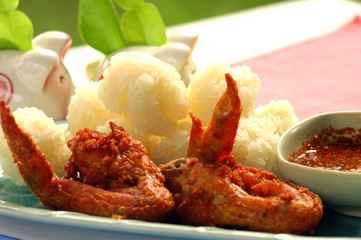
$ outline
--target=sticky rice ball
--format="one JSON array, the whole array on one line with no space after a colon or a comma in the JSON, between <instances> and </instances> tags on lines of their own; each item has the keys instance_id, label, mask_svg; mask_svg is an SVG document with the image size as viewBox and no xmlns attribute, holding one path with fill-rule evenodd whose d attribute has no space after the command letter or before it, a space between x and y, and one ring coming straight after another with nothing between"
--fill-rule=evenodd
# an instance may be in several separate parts
<instances>
[{"instance_id":1,"label":"sticky rice ball","mask_svg":"<svg viewBox=\"0 0 361 240\"><path fill-rule=\"evenodd\" d=\"M254 167L260 169L272 171L274 167L274 163L276 156L276 148L279 137L279 135L274 133L277 131L277 126L268 118L259 118L252 116L240 119L236 137L235 142L232 153L238 161L247 166ZM268 116L271 118L273 116Z\"/></svg>"},{"instance_id":2,"label":"sticky rice ball","mask_svg":"<svg viewBox=\"0 0 361 240\"><path fill-rule=\"evenodd\" d=\"M99 82L89 82L86 86L76 89L75 93L72 97L70 102L69 107L67 118L68 122L68 130L75 136L76 132L83 128L96 129L98 125L103 125L110 119L114 118L113 114L112 114L107 110L102 101L99 101L98 94Z\"/></svg>"},{"instance_id":3,"label":"sticky rice ball","mask_svg":"<svg viewBox=\"0 0 361 240\"><path fill-rule=\"evenodd\" d=\"M64 168L71 155L71 151L67 148L67 143L72 137L71 133L62 126L55 123L53 119L46 116L44 112L34 107L29 108L18 108L13 114L18 124L25 132L29 133L36 144L45 155L50 163L51 163L56 174L60 177L64 176L65 172ZM6 142L2 130L0 130L0 164L3 171L3 176L10 177L14 180L17 185L24 186L26 185L20 174L17 166L14 162L14 160Z\"/></svg>"},{"instance_id":4,"label":"sticky rice ball","mask_svg":"<svg viewBox=\"0 0 361 240\"><path fill-rule=\"evenodd\" d=\"M281 135L289 128L298 122L298 119L291 104L286 100L280 100L278 101L272 101L265 105L258 106L254 111L254 115L247 118L242 117L240 120L235 142L233 150L233 154L237 160L248 166L270 171L278 174L277 166L275 165L277 144Z\"/></svg>"},{"instance_id":5,"label":"sticky rice ball","mask_svg":"<svg viewBox=\"0 0 361 240\"><path fill-rule=\"evenodd\" d=\"M254 115L259 118L268 118L269 120L269 116L272 116L271 120L277 128L275 132L276 133L280 136L284 134L288 129L299 121L299 120L295 113L294 114L294 109L290 102L286 100L279 100L277 101L273 100L268 103L269 104L263 105L261 105L256 108L254 112Z\"/></svg>"},{"instance_id":6,"label":"sticky rice ball","mask_svg":"<svg viewBox=\"0 0 361 240\"><path fill-rule=\"evenodd\" d=\"M238 161L245 165L278 173L275 164L277 143L281 135L290 127L298 121L291 104L287 100L273 101L263 106L254 107L254 101L260 86L260 80L256 74L247 66L242 66L231 68L229 65L222 62L212 63L205 69L199 70L192 76L190 85L188 86L187 93L189 101L189 111L201 119L204 127L208 125L213 113L214 108L219 99L226 89L225 73L230 73L237 83L238 91L241 100L242 112L232 153Z\"/></svg>"},{"instance_id":7,"label":"sticky rice ball","mask_svg":"<svg viewBox=\"0 0 361 240\"><path fill-rule=\"evenodd\" d=\"M230 73L237 83L238 90L241 101L242 109L242 116L245 117L252 116L254 109L254 102L258 91L260 87L260 80L257 74L253 72L250 67L244 65L244 66L235 67L230 69L227 73Z\"/></svg>"},{"instance_id":8,"label":"sticky rice ball","mask_svg":"<svg viewBox=\"0 0 361 240\"><path fill-rule=\"evenodd\" d=\"M187 89L187 95L189 102L189 107L188 111L200 118L205 126L208 124L213 113L214 108L217 102L226 89L225 73L230 73L236 82L239 90L239 95L241 100L242 110L242 116L246 117L253 114L254 107L253 103L257 92L260 87L260 81L257 74L253 73L249 67L244 66L232 68L227 64L223 62L215 62L217 63L212 63L205 69L199 70L192 75L190 84Z\"/></svg>"},{"instance_id":9,"label":"sticky rice ball","mask_svg":"<svg viewBox=\"0 0 361 240\"><path fill-rule=\"evenodd\" d=\"M141 132L147 135L155 135L164 136L175 127L177 121L185 118L187 114L187 109L186 88L179 74L173 66L154 57L147 53L137 52L122 52L112 57L110 66L104 72L104 77L100 82L98 94L100 99L105 105L109 111L119 114L123 114L127 120L133 123L137 132Z\"/></svg>"},{"instance_id":10,"label":"sticky rice ball","mask_svg":"<svg viewBox=\"0 0 361 240\"><path fill-rule=\"evenodd\" d=\"M188 151L189 139L192 123L190 119L185 119L178 122L176 128L165 136L149 136L145 139L143 141L148 150L148 153L151 158L157 165L166 163L172 160L179 158L186 157Z\"/></svg>"}]
</instances>

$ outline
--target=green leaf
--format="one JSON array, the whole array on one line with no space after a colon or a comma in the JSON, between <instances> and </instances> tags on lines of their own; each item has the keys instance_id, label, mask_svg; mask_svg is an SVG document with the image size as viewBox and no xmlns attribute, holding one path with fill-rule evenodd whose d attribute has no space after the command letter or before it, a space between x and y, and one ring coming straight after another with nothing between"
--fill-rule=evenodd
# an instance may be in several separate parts
<instances>
[{"instance_id":1,"label":"green leaf","mask_svg":"<svg viewBox=\"0 0 361 240\"><path fill-rule=\"evenodd\" d=\"M12 41L9 39L4 38L0 38L0 50L18 49L19 49L16 43Z\"/></svg>"},{"instance_id":2,"label":"green leaf","mask_svg":"<svg viewBox=\"0 0 361 240\"><path fill-rule=\"evenodd\" d=\"M120 49L125 47L125 43L120 30L120 26L118 16L112 0L80 0L79 5L78 25L80 34L84 42L106 55L108 55Z\"/></svg>"},{"instance_id":3,"label":"green leaf","mask_svg":"<svg viewBox=\"0 0 361 240\"><path fill-rule=\"evenodd\" d=\"M125 41L128 46L133 45L161 45L166 43L167 41L165 30L165 26L162 18L157 8L153 4L149 3L145 3L136 10L126 12L122 15L121 22L121 28Z\"/></svg>"},{"instance_id":4,"label":"green leaf","mask_svg":"<svg viewBox=\"0 0 361 240\"><path fill-rule=\"evenodd\" d=\"M0 13L4 13L9 12L14 10L18 7L19 3L19 0L0 0Z\"/></svg>"},{"instance_id":5,"label":"green leaf","mask_svg":"<svg viewBox=\"0 0 361 240\"><path fill-rule=\"evenodd\" d=\"M30 50L34 47L32 45L33 31L33 27L31 22L29 18L23 13L19 11L14 11L6 13L0 13L0 49L16 49L24 51Z\"/></svg>"},{"instance_id":6,"label":"green leaf","mask_svg":"<svg viewBox=\"0 0 361 240\"><path fill-rule=\"evenodd\" d=\"M135 10L139 8L144 2L144 0L115 0L116 3L122 8L128 11Z\"/></svg>"}]
</instances>

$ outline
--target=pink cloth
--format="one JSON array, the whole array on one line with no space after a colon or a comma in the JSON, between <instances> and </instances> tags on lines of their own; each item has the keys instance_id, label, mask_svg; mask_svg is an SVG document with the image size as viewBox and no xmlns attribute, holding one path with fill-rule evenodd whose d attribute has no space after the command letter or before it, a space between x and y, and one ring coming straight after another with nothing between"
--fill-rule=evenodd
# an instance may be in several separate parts
<instances>
[{"instance_id":1,"label":"pink cloth","mask_svg":"<svg viewBox=\"0 0 361 240\"><path fill-rule=\"evenodd\" d=\"M295 112L300 120L322 112L342 110L361 110L361 17L355 17L353 21L333 32L320 37L314 38L279 50L247 60L233 64L233 66L241 65L245 64L251 67L253 71L259 75L261 82L261 87L254 105L265 104L272 100L286 99L294 106Z\"/></svg>"}]
</instances>

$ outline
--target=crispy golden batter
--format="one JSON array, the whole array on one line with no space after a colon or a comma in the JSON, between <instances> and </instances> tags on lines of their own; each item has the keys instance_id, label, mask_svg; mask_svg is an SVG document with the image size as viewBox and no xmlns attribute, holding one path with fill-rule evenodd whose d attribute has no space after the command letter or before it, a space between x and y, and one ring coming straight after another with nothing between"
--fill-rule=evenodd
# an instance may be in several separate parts
<instances>
[{"instance_id":1,"label":"crispy golden batter","mask_svg":"<svg viewBox=\"0 0 361 240\"><path fill-rule=\"evenodd\" d=\"M73 153L66 167L66 174L65 178L77 179L82 182L88 184L107 190L116 191L120 188L137 186L139 181L150 173L159 183L163 183L165 179L160 170L148 156L146 148L140 141L136 140L130 135L126 133L122 127L118 127L112 122L110 122L111 132L106 134L88 129L83 129L77 132L76 136L68 142L68 146Z\"/></svg>"},{"instance_id":2,"label":"crispy golden batter","mask_svg":"<svg viewBox=\"0 0 361 240\"><path fill-rule=\"evenodd\" d=\"M183 222L188 224L197 225L239 226L262 231L282 233L302 233L312 229L321 219L323 212L321 199L309 190L303 187L278 179L274 174L256 169L244 166L237 162L231 154L241 112L241 106L236 83L229 74L226 73L227 89L217 104L208 128L203 132L201 120L191 115L193 123L188 154L187 158L179 159L160 166L162 171L166 178L165 186L174 194L176 205L176 212Z\"/></svg>"}]
</instances>

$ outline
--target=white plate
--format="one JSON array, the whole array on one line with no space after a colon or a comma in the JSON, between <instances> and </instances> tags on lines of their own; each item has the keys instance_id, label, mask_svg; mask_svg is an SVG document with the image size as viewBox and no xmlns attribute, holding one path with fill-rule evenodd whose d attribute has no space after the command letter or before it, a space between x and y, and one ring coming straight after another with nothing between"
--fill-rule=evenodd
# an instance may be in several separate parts
<instances>
[{"instance_id":1,"label":"white plate","mask_svg":"<svg viewBox=\"0 0 361 240\"><path fill-rule=\"evenodd\" d=\"M295 240L307 240L309 236L294 235L288 234L277 234L258 232L246 230L237 230L213 227L198 227L167 223L160 223L131 220L120 220L109 218L92 216L74 212L49 210L37 201L36 197L29 191L27 187L18 187L9 179L2 177L0 180L0 199L8 198L6 201L0 200L0 233L7 236L22 239L50 239L54 240L73 239L134 239L222 239L226 240L231 239L238 239L261 240L269 239L278 240L282 239ZM349 236L353 237L360 235L361 225L361 218L355 218L342 215L325 208L325 213L324 217L316 228L315 236L319 239L331 239L325 236L333 236L331 240L338 240L337 236L343 236L345 240ZM4 187L8 190L3 191Z\"/></svg>"},{"instance_id":2,"label":"white plate","mask_svg":"<svg viewBox=\"0 0 361 240\"><path fill-rule=\"evenodd\" d=\"M160 239L236 239L278 239L274 234L254 232L229 230L211 227L194 227L181 225L160 223L155 223L131 220L119 220L108 218L88 216L83 214L26 207L8 202L0 202L0 216L1 224L0 229L3 234L21 238L26 237L29 239L49 239L48 236L53 234L52 239L66 239L70 236L71 239L80 239L77 237L82 237L86 239L122 239L126 238L137 239L151 239L155 238ZM12 224L16 223L17 227Z\"/></svg>"}]
</instances>

